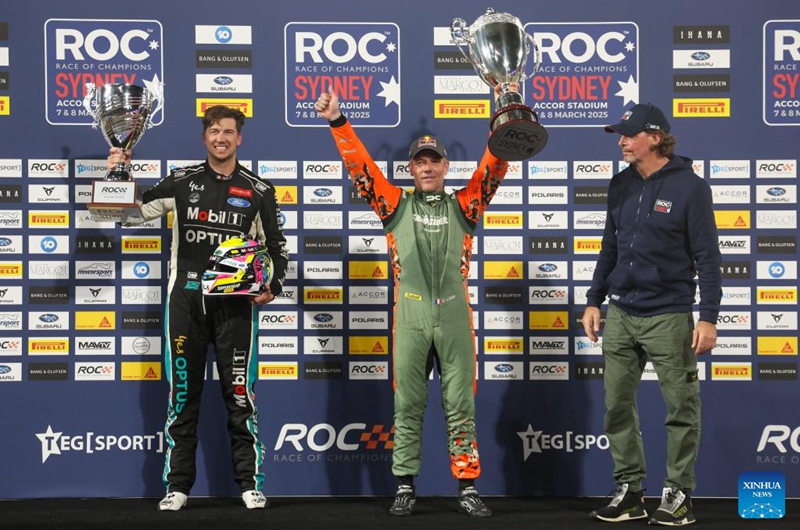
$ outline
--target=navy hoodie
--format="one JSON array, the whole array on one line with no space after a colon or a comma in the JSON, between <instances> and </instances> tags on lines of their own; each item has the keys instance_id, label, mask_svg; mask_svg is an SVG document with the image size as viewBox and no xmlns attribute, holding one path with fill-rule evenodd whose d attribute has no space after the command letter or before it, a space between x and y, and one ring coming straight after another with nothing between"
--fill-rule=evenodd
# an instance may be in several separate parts
<instances>
[{"instance_id":1,"label":"navy hoodie","mask_svg":"<svg viewBox=\"0 0 800 530\"><path fill-rule=\"evenodd\" d=\"M617 174L610 181L607 204L608 208L601 250L587 297L587 305L600 308L607 295L611 303L630 315L645 316L691 311L695 300L696 284L694 278L697 272L700 288L699 319L716 325L721 298L721 259L710 188L707 183L693 172L691 159L675 155L665 166L645 180L632 165Z\"/></svg>"}]
</instances>

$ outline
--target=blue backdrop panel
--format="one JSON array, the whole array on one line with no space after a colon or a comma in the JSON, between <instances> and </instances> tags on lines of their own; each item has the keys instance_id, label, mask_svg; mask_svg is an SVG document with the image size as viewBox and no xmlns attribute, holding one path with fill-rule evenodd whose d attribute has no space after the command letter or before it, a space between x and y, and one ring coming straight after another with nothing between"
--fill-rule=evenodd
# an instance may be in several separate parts
<instances>
[{"instance_id":1,"label":"blue backdrop panel","mask_svg":"<svg viewBox=\"0 0 800 530\"><path fill-rule=\"evenodd\" d=\"M474 0L451 3L304 0L277 5L249 0L224 3L142 0L131 6L91 0L34 3L6 0L0 8L0 392L2 414L0 498L161 496L167 387L162 374L160 337L170 235L166 219L134 230L98 223L86 211L90 183L103 175L107 146L82 107L85 82L165 83L165 102L136 150L136 176L147 187L173 168L204 157L198 113L219 101L248 113L239 158L278 187L293 259L285 296L260 312L260 380L256 387L268 495L385 495L392 491L391 287L382 234L364 204L354 197L326 125L310 109L320 90L333 84L366 146L392 179L409 187L406 145L425 132L444 138L452 160L449 186L463 185L486 144L490 93L448 39L450 21L459 16L471 24L489 6ZM740 472L784 472L789 497L800 491L800 424L791 408L797 401L797 147L800 142L800 5L794 2L729 0L641 4L568 0L560 2L497 2L492 7L515 14L541 45L542 69L522 87L527 103L538 110L551 139L540 156L513 166L477 235L471 285L478 339L478 430L483 472L479 485L486 495L605 495L612 487L612 466L603 429L602 357L579 325L605 213L605 188L621 162L616 137L601 130L635 102L654 102L669 114L681 154L694 158L696 171L712 185L723 254L725 300L719 325L720 347L702 358L703 431L698 466L698 496L735 496ZM200 424L197 495L235 495L222 401L210 351ZM452 494L438 378L432 378L425 425L424 462L418 485L421 494ZM651 493L661 488L665 454L664 405L650 371L638 391Z\"/></svg>"}]
</instances>

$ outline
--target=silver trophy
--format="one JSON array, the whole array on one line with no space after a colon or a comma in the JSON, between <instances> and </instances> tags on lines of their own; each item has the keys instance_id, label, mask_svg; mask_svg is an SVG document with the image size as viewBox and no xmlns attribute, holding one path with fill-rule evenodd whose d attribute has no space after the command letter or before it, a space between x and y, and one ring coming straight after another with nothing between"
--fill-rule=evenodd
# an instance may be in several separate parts
<instances>
[{"instance_id":1,"label":"silver trophy","mask_svg":"<svg viewBox=\"0 0 800 530\"><path fill-rule=\"evenodd\" d=\"M135 85L106 84L98 89L91 83L86 83L86 96L83 102L84 107L93 119L92 128L99 128L104 138L110 146L130 150L137 144L144 134L145 130L153 126L152 117L163 105L163 85L157 81L149 84L154 90ZM137 199L137 186L130 171L130 166L121 162L105 175L104 179L93 182L92 199L87 208L100 220L137 224L145 221ZM154 101L158 102L154 109Z\"/></svg>"},{"instance_id":2,"label":"silver trophy","mask_svg":"<svg viewBox=\"0 0 800 530\"><path fill-rule=\"evenodd\" d=\"M502 92L498 99L497 108L490 122L491 135L488 144L489 150L500 159L516 161L527 159L539 153L547 143L548 135L534 111L526 105L520 93L509 90L509 84L515 82L520 84L534 75L539 66L540 58L539 50L533 38L525 32L519 19L508 13L497 13L491 7L469 27L462 18L454 18L450 27L452 39L464 56L470 61L479 77L492 88L501 83ZM534 66L530 76L524 71L531 48L534 52ZM462 44L466 46L467 52L462 48Z\"/></svg>"}]
</instances>

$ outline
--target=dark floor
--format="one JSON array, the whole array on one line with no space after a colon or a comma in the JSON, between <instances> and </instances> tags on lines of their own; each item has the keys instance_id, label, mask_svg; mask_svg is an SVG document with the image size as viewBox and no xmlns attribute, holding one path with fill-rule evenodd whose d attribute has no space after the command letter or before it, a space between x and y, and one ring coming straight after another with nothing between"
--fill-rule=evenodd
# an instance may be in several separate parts
<instances>
[{"instance_id":1,"label":"dark floor","mask_svg":"<svg viewBox=\"0 0 800 530\"><path fill-rule=\"evenodd\" d=\"M256 530L264 528L332 530L355 529L407 528L416 530L515 529L568 530L627 528L645 528L647 521L641 520L620 524L602 523L588 519L590 510L607 503L607 499L573 498L548 499L499 497L486 499L486 503L495 513L490 519L477 520L457 512L455 498L431 497L418 499L417 509L411 517L395 518L389 516L386 511L391 500L384 498L305 498L272 498L269 509L248 511L238 498L190 498L188 505L179 512L158 513L156 506L158 499L56 499L0 501L0 529L107 530L215 530ZM789 500L786 504L786 516L779 520L744 520L737 516L737 499L694 499L694 511L697 518L696 528L727 530L800 529L800 500ZM657 507L659 498L647 500L649 511Z\"/></svg>"}]
</instances>

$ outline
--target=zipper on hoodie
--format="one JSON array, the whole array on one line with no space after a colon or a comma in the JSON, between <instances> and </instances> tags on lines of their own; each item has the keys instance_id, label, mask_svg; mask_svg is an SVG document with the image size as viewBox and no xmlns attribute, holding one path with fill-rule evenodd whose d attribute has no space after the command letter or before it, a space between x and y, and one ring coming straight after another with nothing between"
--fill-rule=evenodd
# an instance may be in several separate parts
<instances>
[{"instance_id":1,"label":"zipper on hoodie","mask_svg":"<svg viewBox=\"0 0 800 530\"><path fill-rule=\"evenodd\" d=\"M631 243L629 247L631 257L629 264L629 275L632 276L633 260L633 249L636 237L638 233L639 221L641 209L641 205L643 198L645 187L647 184L647 180L643 178L638 200L636 214L636 220L634 228L634 232ZM638 287L635 285L633 297L631 301L635 310L635 302L638 292Z\"/></svg>"}]
</instances>

